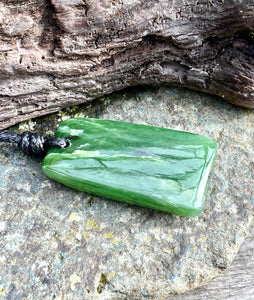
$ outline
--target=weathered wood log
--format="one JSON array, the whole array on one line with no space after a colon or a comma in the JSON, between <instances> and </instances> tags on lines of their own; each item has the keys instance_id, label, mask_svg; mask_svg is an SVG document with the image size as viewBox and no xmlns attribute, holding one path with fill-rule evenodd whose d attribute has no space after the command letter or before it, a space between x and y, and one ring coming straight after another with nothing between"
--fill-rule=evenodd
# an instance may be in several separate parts
<instances>
[{"instance_id":1,"label":"weathered wood log","mask_svg":"<svg viewBox=\"0 0 254 300\"><path fill-rule=\"evenodd\" d=\"M63 107L81 103L132 85L145 84L171 84L195 89L220 96L224 99L235 104L247 107L254 107L254 2L250 0L225 1L221 0L131 0L127 1L117 0L76 0L72 1L62 0L41 1L37 0L20 1L11 0L0 3L0 64L1 68L0 81L0 129L4 128L26 119L54 112Z\"/></svg>"}]
</instances>

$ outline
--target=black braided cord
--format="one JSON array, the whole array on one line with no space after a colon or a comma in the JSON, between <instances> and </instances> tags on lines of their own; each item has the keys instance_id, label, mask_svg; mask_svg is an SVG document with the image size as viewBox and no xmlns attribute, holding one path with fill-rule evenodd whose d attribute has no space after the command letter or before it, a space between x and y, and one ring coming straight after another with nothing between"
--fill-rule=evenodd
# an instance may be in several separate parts
<instances>
[{"instance_id":1,"label":"black braided cord","mask_svg":"<svg viewBox=\"0 0 254 300\"><path fill-rule=\"evenodd\" d=\"M58 137L52 137L49 135L39 135L38 133L34 133L30 132L27 131L21 134L18 134L14 132L10 131L4 131L0 132L0 142L15 143L18 145L18 146L25 154L40 157L44 157L49 149L53 147L56 147L65 148L69 146L69 141L66 139Z\"/></svg>"}]
</instances>

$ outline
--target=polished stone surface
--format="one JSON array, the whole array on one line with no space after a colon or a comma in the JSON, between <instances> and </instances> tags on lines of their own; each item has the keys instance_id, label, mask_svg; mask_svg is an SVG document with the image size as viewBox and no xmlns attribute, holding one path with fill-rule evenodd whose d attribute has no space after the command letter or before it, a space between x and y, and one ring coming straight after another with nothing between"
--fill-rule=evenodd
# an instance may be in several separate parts
<instances>
[{"instance_id":1,"label":"polished stone surface","mask_svg":"<svg viewBox=\"0 0 254 300\"><path fill-rule=\"evenodd\" d=\"M57 148L51 149L43 160L42 169L47 176L70 187L96 195L135 205L166 212L191 217L199 215L202 210L209 185L209 180L214 164L217 147L216 142L207 137L187 132L145 125L92 118L72 118L62 122L54 134L69 141L70 145L66 148Z\"/></svg>"},{"instance_id":2,"label":"polished stone surface","mask_svg":"<svg viewBox=\"0 0 254 300\"><path fill-rule=\"evenodd\" d=\"M254 112L228 104L218 98L183 89L162 87L157 89L134 89L112 95L79 108L75 107L61 112L54 117L49 117L21 125L19 129L55 130L56 124L71 116L93 117L145 124L187 131L210 137L218 142L218 151L213 175L204 209L200 216L193 218L181 217L104 199L71 189L46 177L42 172L40 160L27 157L19 152L15 146L3 144L0 150L0 294L3 299L35 299L135 299L161 298L193 288L216 276L229 266L240 245L245 238L253 218L254 198L254 157L253 140Z\"/></svg>"}]
</instances>

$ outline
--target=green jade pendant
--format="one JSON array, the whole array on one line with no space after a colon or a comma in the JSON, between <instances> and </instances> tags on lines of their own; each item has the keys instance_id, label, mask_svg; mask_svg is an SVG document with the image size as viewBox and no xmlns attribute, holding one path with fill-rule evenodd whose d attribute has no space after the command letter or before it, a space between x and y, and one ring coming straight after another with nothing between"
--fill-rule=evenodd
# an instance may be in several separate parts
<instances>
[{"instance_id":1,"label":"green jade pendant","mask_svg":"<svg viewBox=\"0 0 254 300\"><path fill-rule=\"evenodd\" d=\"M43 170L45 174L55 180L73 188L93 194L128 203L166 212L190 217L199 215L203 207L209 184L209 175L213 167L217 148L216 142L209 138L191 133L143 125L98 119L80 118L74 118L62 122L56 132L56 136L70 139L70 146L64 149L56 148L49 150L43 162Z\"/></svg>"}]
</instances>

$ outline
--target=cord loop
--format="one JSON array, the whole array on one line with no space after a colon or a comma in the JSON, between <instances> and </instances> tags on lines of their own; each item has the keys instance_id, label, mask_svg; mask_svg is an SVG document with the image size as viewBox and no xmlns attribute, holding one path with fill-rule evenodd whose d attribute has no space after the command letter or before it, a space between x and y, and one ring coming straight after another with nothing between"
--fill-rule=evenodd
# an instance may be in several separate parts
<instances>
[{"instance_id":1,"label":"cord loop","mask_svg":"<svg viewBox=\"0 0 254 300\"><path fill-rule=\"evenodd\" d=\"M16 143L18 146L25 154L30 155L41 157L45 156L47 152L50 148L55 147L65 148L69 146L69 141L66 139L58 137L52 137L49 135L41 135L37 133L33 133L28 131L23 132L22 134L18 134L14 132L8 131L2 131L4 132L0 132L0 142Z\"/></svg>"}]
</instances>

